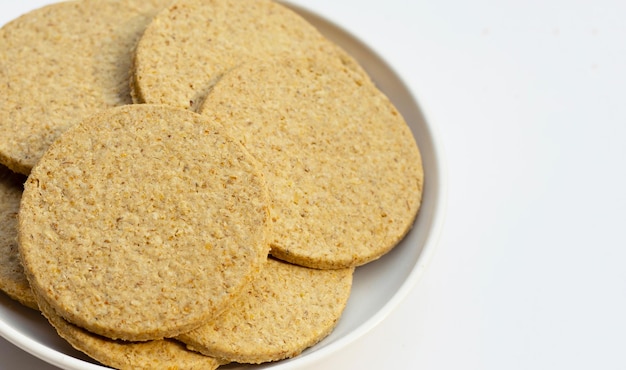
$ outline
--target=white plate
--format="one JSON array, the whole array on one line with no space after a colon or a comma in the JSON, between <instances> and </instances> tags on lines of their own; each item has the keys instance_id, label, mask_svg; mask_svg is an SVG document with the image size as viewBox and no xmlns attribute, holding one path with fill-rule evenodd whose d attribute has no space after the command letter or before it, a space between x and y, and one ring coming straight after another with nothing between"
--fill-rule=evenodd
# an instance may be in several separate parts
<instances>
[{"instance_id":1,"label":"white plate","mask_svg":"<svg viewBox=\"0 0 626 370\"><path fill-rule=\"evenodd\" d=\"M381 57L346 31L322 18L302 8L289 5L308 20L329 38L337 43L356 58L368 72L377 85L391 100L403 115L410 126L420 148L425 172L425 185L422 205L414 227L402 242L389 253L380 259L358 269L355 273L353 288L348 304L339 323L331 335L296 358L253 367L261 369L296 369L313 364L317 361L336 352L380 323L402 300L421 275L433 250L443 222L443 212L445 208L445 175L440 147L433 129L426 120L411 93L399 77ZM24 350L49 363L64 369L99 370L106 369L74 349L61 339L38 312L23 307L0 293L0 335ZM228 365L229 370L247 369L251 367Z\"/></svg>"}]
</instances>

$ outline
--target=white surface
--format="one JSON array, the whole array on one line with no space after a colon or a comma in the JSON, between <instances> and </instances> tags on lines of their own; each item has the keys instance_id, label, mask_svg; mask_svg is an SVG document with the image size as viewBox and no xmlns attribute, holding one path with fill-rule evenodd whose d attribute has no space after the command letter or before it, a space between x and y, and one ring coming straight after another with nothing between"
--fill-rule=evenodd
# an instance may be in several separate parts
<instances>
[{"instance_id":1,"label":"white surface","mask_svg":"<svg viewBox=\"0 0 626 370\"><path fill-rule=\"evenodd\" d=\"M390 61L413 90L430 123L436 125L445 145L449 184L447 219L440 243L426 271L400 307L370 333L310 369L335 368L362 369L625 369L626 293L626 235L623 224L626 219L626 27L626 3L622 1L494 1L300 0L293 2L323 14L359 37ZM52 369L0 339L0 369Z\"/></svg>"}]
</instances>

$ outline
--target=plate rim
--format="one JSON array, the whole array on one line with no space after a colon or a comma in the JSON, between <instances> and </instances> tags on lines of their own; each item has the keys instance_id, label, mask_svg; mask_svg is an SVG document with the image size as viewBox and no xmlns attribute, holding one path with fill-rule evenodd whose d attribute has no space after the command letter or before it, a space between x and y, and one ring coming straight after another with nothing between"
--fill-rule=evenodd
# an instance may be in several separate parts
<instances>
[{"instance_id":1,"label":"plate rim","mask_svg":"<svg viewBox=\"0 0 626 370\"><path fill-rule=\"evenodd\" d=\"M407 277L393 295L379 310L350 332L330 343L303 356L298 356L289 361L271 363L269 367L282 370L295 369L314 364L361 338L385 320L406 298L423 275L434 254L444 227L447 207L447 171L443 144L437 129L423 107L418 102L413 91L390 61L385 59L375 50L366 44L356 35L322 14L301 5L282 0L278 1L306 18L313 18L326 24L357 44L375 58L375 63L381 65L389 71L397 81L395 81L411 100L422 120L427 137L426 141L431 143L430 151L434 167L425 179L424 191L432 191L436 193L431 200L434 204L429 218L430 224L427 228L427 234L416 262L411 269ZM109 369L103 365L91 363L53 349L8 325L4 319L0 319L0 335L9 342L33 356L51 365L66 369L79 369L98 370Z\"/></svg>"}]
</instances>

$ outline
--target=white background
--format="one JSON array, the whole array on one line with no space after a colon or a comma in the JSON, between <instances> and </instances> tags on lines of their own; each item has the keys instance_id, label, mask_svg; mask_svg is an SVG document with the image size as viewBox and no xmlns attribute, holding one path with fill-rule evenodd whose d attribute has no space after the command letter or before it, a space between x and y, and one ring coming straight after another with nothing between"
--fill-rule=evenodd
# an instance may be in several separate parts
<instances>
[{"instance_id":1,"label":"white background","mask_svg":"<svg viewBox=\"0 0 626 370\"><path fill-rule=\"evenodd\" d=\"M293 0L298 4L327 17L364 41L385 58L407 82L444 145L449 182L447 218L439 244L424 275L404 301L385 321L365 336L310 369L626 369L626 2L619 0L532 0L528 1L392 0ZM53 369L0 338L0 369ZM14 15L1 13L0 24Z\"/></svg>"}]
</instances>

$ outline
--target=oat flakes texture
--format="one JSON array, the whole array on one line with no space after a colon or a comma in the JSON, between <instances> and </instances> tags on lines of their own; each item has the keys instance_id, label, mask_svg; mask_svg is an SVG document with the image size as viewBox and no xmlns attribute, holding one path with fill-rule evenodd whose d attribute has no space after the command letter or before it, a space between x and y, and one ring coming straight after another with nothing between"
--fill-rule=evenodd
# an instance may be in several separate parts
<instances>
[{"instance_id":1,"label":"oat flakes texture","mask_svg":"<svg viewBox=\"0 0 626 370\"><path fill-rule=\"evenodd\" d=\"M84 0L52 4L28 13L6 24L0 31L0 133L0 162L16 172L28 174L49 145L63 132L93 112L116 106L131 103L129 88L129 72L133 49L139 37L156 12L169 4L170 0Z\"/></svg>"},{"instance_id":2,"label":"oat flakes texture","mask_svg":"<svg viewBox=\"0 0 626 370\"><path fill-rule=\"evenodd\" d=\"M0 290L4 291L8 296L29 307L36 309L37 305L23 270L19 257L17 241L17 217L23 190L23 184L26 179L24 176L14 173L7 168L0 165Z\"/></svg>"},{"instance_id":3,"label":"oat flakes texture","mask_svg":"<svg viewBox=\"0 0 626 370\"><path fill-rule=\"evenodd\" d=\"M353 268L329 270L312 269L290 264L270 258L262 271L222 315L197 329L182 335L178 339L188 344L190 348L211 356L239 363L260 363L279 360L296 356L305 349L317 343L329 334L338 322L349 297L352 284Z\"/></svg>"},{"instance_id":4,"label":"oat flakes texture","mask_svg":"<svg viewBox=\"0 0 626 370\"><path fill-rule=\"evenodd\" d=\"M26 183L19 214L19 249L25 270L35 294L43 297L58 314L70 322L95 333L115 339L144 340L173 336L192 329L221 312L228 300L237 294L267 259L268 207L267 189L256 162L238 142L223 134L223 130L206 118L191 112L162 106L128 105L96 114L70 129L53 144L33 170Z\"/></svg>"},{"instance_id":5,"label":"oat flakes texture","mask_svg":"<svg viewBox=\"0 0 626 370\"><path fill-rule=\"evenodd\" d=\"M55 312L45 300L40 300L43 314L55 328L58 334L78 350L103 364L117 369L130 370L171 370L175 369L188 370L215 370L222 363L215 359L188 350L179 342L171 340L157 340L142 342L128 342L111 340L91 333L66 321Z\"/></svg>"},{"instance_id":6,"label":"oat flakes texture","mask_svg":"<svg viewBox=\"0 0 626 370\"><path fill-rule=\"evenodd\" d=\"M394 247L410 229L420 205L423 182L423 172L419 150L406 122L389 100L369 81L318 59L295 59L246 64L226 74L214 87L199 111L211 120L223 124L260 162L266 177L270 193L273 228L270 251L275 257L300 265L316 268L342 268L361 265L378 258Z\"/></svg>"},{"instance_id":7,"label":"oat flakes texture","mask_svg":"<svg viewBox=\"0 0 626 370\"><path fill-rule=\"evenodd\" d=\"M324 38L312 25L287 7L270 0L180 0L158 15L149 26L139 42L134 60L133 97L136 103L167 104L186 109L196 110L214 83L233 67L254 59L264 59L274 56L296 56L319 55L340 66L365 74L355 60L333 43Z\"/></svg>"}]
</instances>

